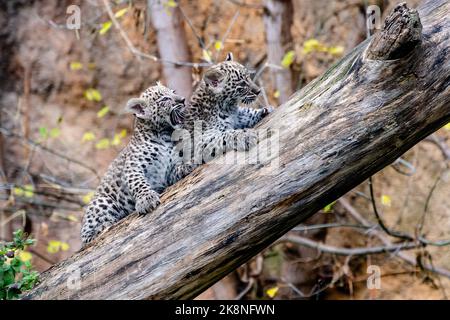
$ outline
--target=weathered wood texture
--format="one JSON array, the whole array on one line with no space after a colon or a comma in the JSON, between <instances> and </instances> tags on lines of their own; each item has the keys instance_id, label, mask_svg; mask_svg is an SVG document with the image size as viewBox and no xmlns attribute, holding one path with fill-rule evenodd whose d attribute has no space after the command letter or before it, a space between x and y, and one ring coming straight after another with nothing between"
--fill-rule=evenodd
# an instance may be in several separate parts
<instances>
[{"instance_id":1,"label":"weathered wood texture","mask_svg":"<svg viewBox=\"0 0 450 320\"><path fill-rule=\"evenodd\" d=\"M450 120L450 8L447 0L432 0L421 6L419 13L423 26L422 37L411 46L411 37L404 37L405 32L415 37L420 24L401 23L394 28L399 19L390 21L382 37L399 40L384 42L393 49L383 48L383 40L375 45L377 60L368 60L367 55L374 57L375 52L368 52L369 40L360 45L323 75L299 92L261 124L259 128L272 128L272 133L279 131L279 166L270 170L268 165L220 165L215 161L203 166L178 184L168 189L162 198L162 205L153 213L143 218L132 217L115 226L86 249L50 269L42 275L42 282L25 298L38 299L153 299L192 298L259 252L302 221L345 193L385 166L391 163L415 144ZM416 14L402 7L400 16L413 18ZM251 158L253 154L236 153L237 159ZM399 60L385 60L392 55L401 52ZM82 277L78 287L76 281L78 273ZM259 149L267 148L263 142ZM277 139L274 133L270 139Z\"/></svg>"}]
</instances>

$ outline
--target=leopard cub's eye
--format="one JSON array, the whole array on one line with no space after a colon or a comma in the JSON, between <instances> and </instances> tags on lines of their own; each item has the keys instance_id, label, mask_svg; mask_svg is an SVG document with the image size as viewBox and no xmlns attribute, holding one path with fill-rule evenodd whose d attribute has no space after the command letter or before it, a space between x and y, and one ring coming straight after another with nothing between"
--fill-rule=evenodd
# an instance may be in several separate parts
<instances>
[{"instance_id":1,"label":"leopard cub's eye","mask_svg":"<svg viewBox=\"0 0 450 320\"><path fill-rule=\"evenodd\" d=\"M162 97L160 100L161 102L165 102L171 99L168 97Z\"/></svg>"}]
</instances>

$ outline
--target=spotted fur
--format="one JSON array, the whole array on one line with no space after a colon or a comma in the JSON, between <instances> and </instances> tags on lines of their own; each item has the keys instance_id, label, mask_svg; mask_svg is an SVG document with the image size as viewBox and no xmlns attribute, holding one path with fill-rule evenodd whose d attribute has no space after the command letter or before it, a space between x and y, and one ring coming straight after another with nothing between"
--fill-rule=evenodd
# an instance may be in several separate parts
<instances>
[{"instance_id":1,"label":"spotted fur","mask_svg":"<svg viewBox=\"0 0 450 320\"><path fill-rule=\"evenodd\" d=\"M97 189L93 198L86 208L81 233L82 241L84 245L90 242L105 229L135 211L141 215L149 213L160 204L159 195L165 188L181 178L184 171L176 166L173 155L174 145L171 136L175 128L179 127L184 119L184 98L158 83L158 85L149 88L138 98L133 98L128 101L126 109L136 116L133 136L128 144L111 164Z\"/></svg>"},{"instance_id":2,"label":"spotted fur","mask_svg":"<svg viewBox=\"0 0 450 320\"><path fill-rule=\"evenodd\" d=\"M247 105L256 100L261 90L252 80L249 71L242 65L233 61L230 53L226 60L212 67L206 71L201 81L191 97L187 110L184 128L189 131L191 138L191 147L186 150L186 144L183 145L185 151L189 150L189 155L194 157L194 167L206 162L229 150L242 151L247 151L257 143L257 134L252 128L273 110L270 106L258 109L238 105ZM184 155L184 163L190 158ZM179 144L177 148L180 153L181 148ZM195 137L202 137L195 141ZM194 148L192 152L192 143Z\"/></svg>"}]
</instances>

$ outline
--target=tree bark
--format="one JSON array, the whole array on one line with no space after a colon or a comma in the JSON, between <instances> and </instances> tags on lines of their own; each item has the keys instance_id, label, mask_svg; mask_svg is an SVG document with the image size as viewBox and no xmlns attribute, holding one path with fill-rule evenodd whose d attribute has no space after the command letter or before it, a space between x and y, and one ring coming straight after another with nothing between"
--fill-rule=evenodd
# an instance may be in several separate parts
<instances>
[{"instance_id":1,"label":"tree bark","mask_svg":"<svg viewBox=\"0 0 450 320\"><path fill-rule=\"evenodd\" d=\"M223 157L202 166L182 181L168 189L162 197L162 204L151 214L142 218L132 216L113 227L84 250L51 268L43 274L41 283L24 298L31 299L169 299L194 297L272 243L292 228L384 167L388 165L421 140L450 121L450 6L447 0L430 0L418 10L423 23L423 30L417 14L403 5L398 6L379 35L361 44L324 74L297 93L258 126L270 132L249 154L231 153L238 160L253 160L256 150L261 154L279 143L279 156L274 152L256 164L219 164Z\"/></svg>"},{"instance_id":2,"label":"tree bark","mask_svg":"<svg viewBox=\"0 0 450 320\"><path fill-rule=\"evenodd\" d=\"M182 65L182 62L190 62L190 55L180 10L178 6L174 7L167 5L167 1L155 0L148 0L148 9L150 10L151 20L157 34L158 51L162 62L164 78L168 87L175 90L183 96L188 97L192 94L192 74L190 66ZM180 65L174 64L174 62L179 62Z\"/></svg>"}]
</instances>

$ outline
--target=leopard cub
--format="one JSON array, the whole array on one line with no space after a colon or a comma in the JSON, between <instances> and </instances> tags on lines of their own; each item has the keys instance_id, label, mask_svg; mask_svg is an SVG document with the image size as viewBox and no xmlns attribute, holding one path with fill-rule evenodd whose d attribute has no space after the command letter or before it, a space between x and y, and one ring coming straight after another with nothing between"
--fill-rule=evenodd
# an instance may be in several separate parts
<instances>
[{"instance_id":1,"label":"leopard cub","mask_svg":"<svg viewBox=\"0 0 450 320\"><path fill-rule=\"evenodd\" d=\"M105 229L133 212L143 215L148 213L155 209L160 203L159 194L167 187L183 177L183 171L174 162L174 144L171 137L174 130L180 126L184 119L185 99L159 83L149 88L138 98L133 98L128 101L126 111L135 114L134 132L129 143L109 166L91 201L86 207L81 232L81 238L84 246L90 242Z\"/></svg>"},{"instance_id":2,"label":"leopard cub","mask_svg":"<svg viewBox=\"0 0 450 320\"><path fill-rule=\"evenodd\" d=\"M201 81L192 96L186 110L186 118L183 128L190 133L182 143L177 144L178 153L183 155L183 161L193 163L193 167L210 161L219 155L231 150L238 151L247 151L257 143L257 134L252 128L266 116L273 111L272 107L253 108L245 106L256 100L262 90L254 82L248 69L239 63L233 61L232 53L228 53L226 60L211 67L205 72Z\"/></svg>"}]
</instances>

